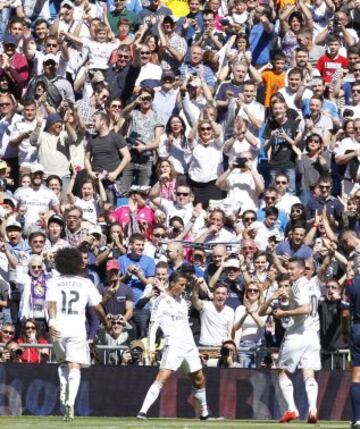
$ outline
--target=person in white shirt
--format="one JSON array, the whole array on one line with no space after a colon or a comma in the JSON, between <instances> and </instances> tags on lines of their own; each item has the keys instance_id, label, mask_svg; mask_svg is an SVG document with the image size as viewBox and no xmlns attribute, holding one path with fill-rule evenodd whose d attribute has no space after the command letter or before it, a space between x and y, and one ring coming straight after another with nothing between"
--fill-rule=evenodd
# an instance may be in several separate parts
<instances>
[{"instance_id":1,"label":"person in white shirt","mask_svg":"<svg viewBox=\"0 0 360 429\"><path fill-rule=\"evenodd\" d=\"M186 301L183 296L188 282L188 277L184 274L180 272L173 272L169 279L169 285L167 290L161 294L155 303L151 316L149 331L149 343L148 352L150 361L153 362L155 358L155 343L156 333L159 327L162 331L165 339L165 344L159 371L155 380L148 390L142 406L136 418L144 420L147 419L147 413L149 409L159 396L161 390L174 371L178 370L182 364L185 364L193 385L194 396L200 406L200 419L205 420L209 418L207 406L205 387L205 380L199 355L189 323L188 306Z\"/></svg>"},{"instance_id":2,"label":"person in white shirt","mask_svg":"<svg viewBox=\"0 0 360 429\"><path fill-rule=\"evenodd\" d=\"M150 194L151 200L155 206L159 208L165 213L167 220L167 226L169 223L169 221L172 217L177 216L182 217L185 226L191 220L194 222L192 231L195 235L203 228L205 224L204 215L203 213L199 216L197 218L193 217L193 212L194 208L193 203L193 195L191 189L188 185L179 185L176 189L176 198L175 202L168 200L164 198L160 198L158 193L154 193ZM160 188L158 188L158 192L160 192Z\"/></svg>"},{"instance_id":3,"label":"person in white shirt","mask_svg":"<svg viewBox=\"0 0 360 429\"><path fill-rule=\"evenodd\" d=\"M74 406L81 378L80 368L90 366L90 356L88 344L86 339L85 316L85 310L87 305L94 307L102 322L104 327L108 326L106 317L102 303L102 299L94 284L88 279L81 277L82 257L80 251L74 248L64 248L57 251L55 258L55 266L60 275L49 280L46 295L47 307L49 315L49 328L54 346L54 350L58 361L68 363L59 365L60 399L65 408L65 421L71 421L74 417Z\"/></svg>"},{"instance_id":4,"label":"person in white shirt","mask_svg":"<svg viewBox=\"0 0 360 429\"><path fill-rule=\"evenodd\" d=\"M289 180L285 173L280 173L276 175L274 185L278 193L278 201L276 206L279 210L283 210L287 215L290 215L291 207L295 204L302 204L299 198L287 192L289 184Z\"/></svg>"},{"instance_id":5,"label":"person in white shirt","mask_svg":"<svg viewBox=\"0 0 360 429\"><path fill-rule=\"evenodd\" d=\"M200 232L200 234L195 240L196 243L209 243L213 244L218 243L227 243L233 241L235 238L235 234L229 230L224 227L225 221L226 216L224 211L220 209L216 209L211 212L209 219L209 226Z\"/></svg>"},{"instance_id":6,"label":"person in white shirt","mask_svg":"<svg viewBox=\"0 0 360 429\"><path fill-rule=\"evenodd\" d=\"M208 205L210 199L221 199L221 190L215 185L216 180L223 171L222 165L223 157L222 149L223 147L223 137L221 129L217 123L213 120L201 119L197 125L198 138L189 137L190 148L192 152L189 158L189 166L188 173L195 199L195 204L201 202L205 209Z\"/></svg>"},{"instance_id":7,"label":"person in white shirt","mask_svg":"<svg viewBox=\"0 0 360 429\"><path fill-rule=\"evenodd\" d=\"M259 207L258 198L260 194L264 192L264 181L262 177L258 172L250 152L242 152L239 157L230 162L228 170L218 177L216 184L220 189L228 191L227 199L231 202L235 210L241 207L242 211L243 212L250 209L255 210Z\"/></svg>"},{"instance_id":8,"label":"person in white shirt","mask_svg":"<svg viewBox=\"0 0 360 429\"><path fill-rule=\"evenodd\" d=\"M213 291L213 300L211 301L199 300L199 283L205 280L201 279L198 279L193 289L191 300L194 307L200 312L201 324L201 328L199 344L202 346L221 346L223 342L231 338L234 316L234 310L225 304L226 301L229 295L227 286L221 283L216 284Z\"/></svg>"},{"instance_id":9,"label":"person in white shirt","mask_svg":"<svg viewBox=\"0 0 360 429\"><path fill-rule=\"evenodd\" d=\"M9 145L15 148L18 147L18 153L20 169L21 174L27 172L37 160L37 148L30 144L30 136L35 129L37 124L36 115L36 106L35 102L31 100L28 100L23 103L24 108L23 113L23 119L16 122L9 128L11 135L9 142Z\"/></svg>"},{"instance_id":10,"label":"person in white shirt","mask_svg":"<svg viewBox=\"0 0 360 429\"><path fill-rule=\"evenodd\" d=\"M283 423L299 418L299 413L294 402L294 390L292 382L288 376L288 373L294 373L297 368L302 369L306 393L309 406L308 423L317 423L317 408L316 404L317 400L318 386L314 376L314 371L321 369L320 350L320 344L318 331L319 327L317 308L318 304L318 296L312 289L307 278L305 276L305 263L302 259L296 258L290 258L288 265L288 272L293 285L289 294L289 309L277 309L273 311L274 317L279 318L289 317L293 318L293 323L288 327L281 345L279 355L278 366L280 370L279 375L279 385L287 405L287 410L279 421Z\"/></svg>"},{"instance_id":11,"label":"person in white shirt","mask_svg":"<svg viewBox=\"0 0 360 429\"><path fill-rule=\"evenodd\" d=\"M301 105L303 100L310 98L313 94L311 90L307 88L304 90L302 86L302 80L303 78L301 69L295 67L289 72L288 77L288 85L278 91L284 96L286 104L289 109L293 109L297 111L301 116L302 114Z\"/></svg>"},{"instance_id":12,"label":"person in white shirt","mask_svg":"<svg viewBox=\"0 0 360 429\"><path fill-rule=\"evenodd\" d=\"M40 216L43 212L47 212L51 208L56 214L60 215L60 207L59 200L55 193L42 184L44 173L44 169L40 164L36 163L31 168L31 186L18 188L14 195L14 197L18 200L19 206L26 206L25 219L25 227L28 227L39 222Z\"/></svg>"}]
</instances>

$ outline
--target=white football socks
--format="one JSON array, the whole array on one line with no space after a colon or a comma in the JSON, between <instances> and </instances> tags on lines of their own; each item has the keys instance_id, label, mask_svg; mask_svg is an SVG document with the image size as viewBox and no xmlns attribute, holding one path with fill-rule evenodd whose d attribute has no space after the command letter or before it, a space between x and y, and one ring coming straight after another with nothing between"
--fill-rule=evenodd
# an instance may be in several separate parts
<instances>
[{"instance_id":1,"label":"white football socks","mask_svg":"<svg viewBox=\"0 0 360 429\"><path fill-rule=\"evenodd\" d=\"M292 382L288 376L284 373L279 374L279 383L280 389L287 404L287 410L290 411L297 411L297 410L294 399L294 390Z\"/></svg>"},{"instance_id":2,"label":"white football socks","mask_svg":"<svg viewBox=\"0 0 360 429\"><path fill-rule=\"evenodd\" d=\"M305 387L308 401L309 405L309 410L314 411L318 410L317 409L317 403L318 389L318 385L314 377L308 377L305 381Z\"/></svg>"},{"instance_id":3,"label":"white football socks","mask_svg":"<svg viewBox=\"0 0 360 429\"><path fill-rule=\"evenodd\" d=\"M72 406L74 406L80 383L81 377L81 373L79 368L72 368L69 370L68 381L68 398L67 403Z\"/></svg>"},{"instance_id":4,"label":"white football socks","mask_svg":"<svg viewBox=\"0 0 360 429\"><path fill-rule=\"evenodd\" d=\"M206 396L206 392L205 388L199 389L197 389L193 388L193 391L194 397L197 401L199 403L200 409L200 413L202 417L203 417L208 415L208 410Z\"/></svg>"},{"instance_id":5,"label":"white football socks","mask_svg":"<svg viewBox=\"0 0 360 429\"><path fill-rule=\"evenodd\" d=\"M155 381L154 381L152 385L150 387L146 395L141 409L140 412L146 414L149 409L152 405L157 399L163 386L163 384L159 382Z\"/></svg>"},{"instance_id":6,"label":"white football socks","mask_svg":"<svg viewBox=\"0 0 360 429\"><path fill-rule=\"evenodd\" d=\"M60 385L60 402L63 406L64 405L67 399L68 380L69 370L67 364L60 364L58 368L58 373Z\"/></svg>"}]
</instances>

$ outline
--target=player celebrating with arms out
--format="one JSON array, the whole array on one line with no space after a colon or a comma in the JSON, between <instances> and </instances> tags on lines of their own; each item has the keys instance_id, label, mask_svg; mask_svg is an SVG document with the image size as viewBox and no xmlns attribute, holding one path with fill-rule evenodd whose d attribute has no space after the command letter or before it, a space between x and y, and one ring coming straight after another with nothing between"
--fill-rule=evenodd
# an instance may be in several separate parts
<instances>
[{"instance_id":1,"label":"player celebrating with arms out","mask_svg":"<svg viewBox=\"0 0 360 429\"><path fill-rule=\"evenodd\" d=\"M65 408L64 420L71 421L74 417L74 406L81 378L80 368L90 366L90 354L86 337L85 318L85 309L87 305L94 306L103 324L107 327L106 316L101 302L102 298L93 283L88 279L81 277L82 257L80 252L74 248L64 248L57 251L55 258L55 266L60 275L49 280L46 298L50 318L49 322L50 334L52 338L56 357L59 362L66 362L66 364L61 364L58 369L60 384L60 401Z\"/></svg>"},{"instance_id":2,"label":"player celebrating with arms out","mask_svg":"<svg viewBox=\"0 0 360 429\"><path fill-rule=\"evenodd\" d=\"M160 369L154 382L150 387L147 393L141 409L137 417L140 419L147 419L146 415L148 410L158 397L162 388L173 372L178 370L184 363L192 381L194 392L194 396L200 406L200 419L205 420L209 418L207 407L205 387L205 380L199 355L188 320L188 307L186 301L183 297L188 280L187 275L181 272L173 272L169 279L169 286L165 293L161 294L155 303L152 311L149 332L149 352L150 360L154 361L155 340L157 329L160 327L164 335L165 341L162 358L160 365Z\"/></svg>"},{"instance_id":3,"label":"player celebrating with arms out","mask_svg":"<svg viewBox=\"0 0 360 429\"><path fill-rule=\"evenodd\" d=\"M309 406L308 423L317 423L317 402L318 386L314 376L314 371L321 369L319 332L319 321L317 309L320 292L305 276L305 264L304 260L297 258L290 258L288 265L288 272L292 285L289 295L289 309L283 310L278 308L272 312L274 316L280 318L286 318L291 317L294 321L287 327L286 332L279 351L279 356L278 367L280 368L279 379L279 385L282 393L287 404L287 410L279 421L285 423L298 418L299 414L294 401L294 391L292 382L287 373L294 373L297 368L302 369L306 392Z\"/></svg>"}]
</instances>

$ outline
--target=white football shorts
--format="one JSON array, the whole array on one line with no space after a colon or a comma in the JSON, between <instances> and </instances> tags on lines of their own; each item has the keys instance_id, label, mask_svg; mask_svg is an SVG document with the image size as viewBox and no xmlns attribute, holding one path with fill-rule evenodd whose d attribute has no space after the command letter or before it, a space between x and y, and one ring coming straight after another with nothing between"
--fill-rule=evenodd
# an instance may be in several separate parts
<instances>
[{"instance_id":1,"label":"white football shorts","mask_svg":"<svg viewBox=\"0 0 360 429\"><path fill-rule=\"evenodd\" d=\"M190 349L186 347L183 348L172 345L165 345L163 351L162 358L160 364L160 369L166 369L176 371L181 367L182 370L187 373L193 373L198 371L202 369L201 361L199 355L199 351L196 346L191 346Z\"/></svg>"},{"instance_id":2,"label":"white football shorts","mask_svg":"<svg viewBox=\"0 0 360 429\"><path fill-rule=\"evenodd\" d=\"M74 363L78 363L83 367L90 367L90 353L89 346L87 340L82 338L76 337L64 337L60 338L58 342L60 347L62 348L66 357L58 360L63 361ZM55 353L57 358L56 351Z\"/></svg>"},{"instance_id":3,"label":"white football shorts","mask_svg":"<svg viewBox=\"0 0 360 429\"><path fill-rule=\"evenodd\" d=\"M291 373L294 373L297 368L302 369L311 369L316 371L321 369L320 348L320 343L318 333L315 331L308 331L301 335L291 335L285 336L282 343L279 351L278 368L286 370Z\"/></svg>"}]
</instances>

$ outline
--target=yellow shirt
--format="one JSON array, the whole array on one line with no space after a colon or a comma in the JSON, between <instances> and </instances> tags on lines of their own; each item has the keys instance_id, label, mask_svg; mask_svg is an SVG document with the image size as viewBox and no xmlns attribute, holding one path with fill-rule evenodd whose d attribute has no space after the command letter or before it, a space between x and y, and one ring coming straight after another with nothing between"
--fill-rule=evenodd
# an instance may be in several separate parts
<instances>
[{"instance_id":1,"label":"yellow shirt","mask_svg":"<svg viewBox=\"0 0 360 429\"><path fill-rule=\"evenodd\" d=\"M185 16L190 12L187 0L166 0L162 2L164 5L170 9L175 17L181 17Z\"/></svg>"}]
</instances>

